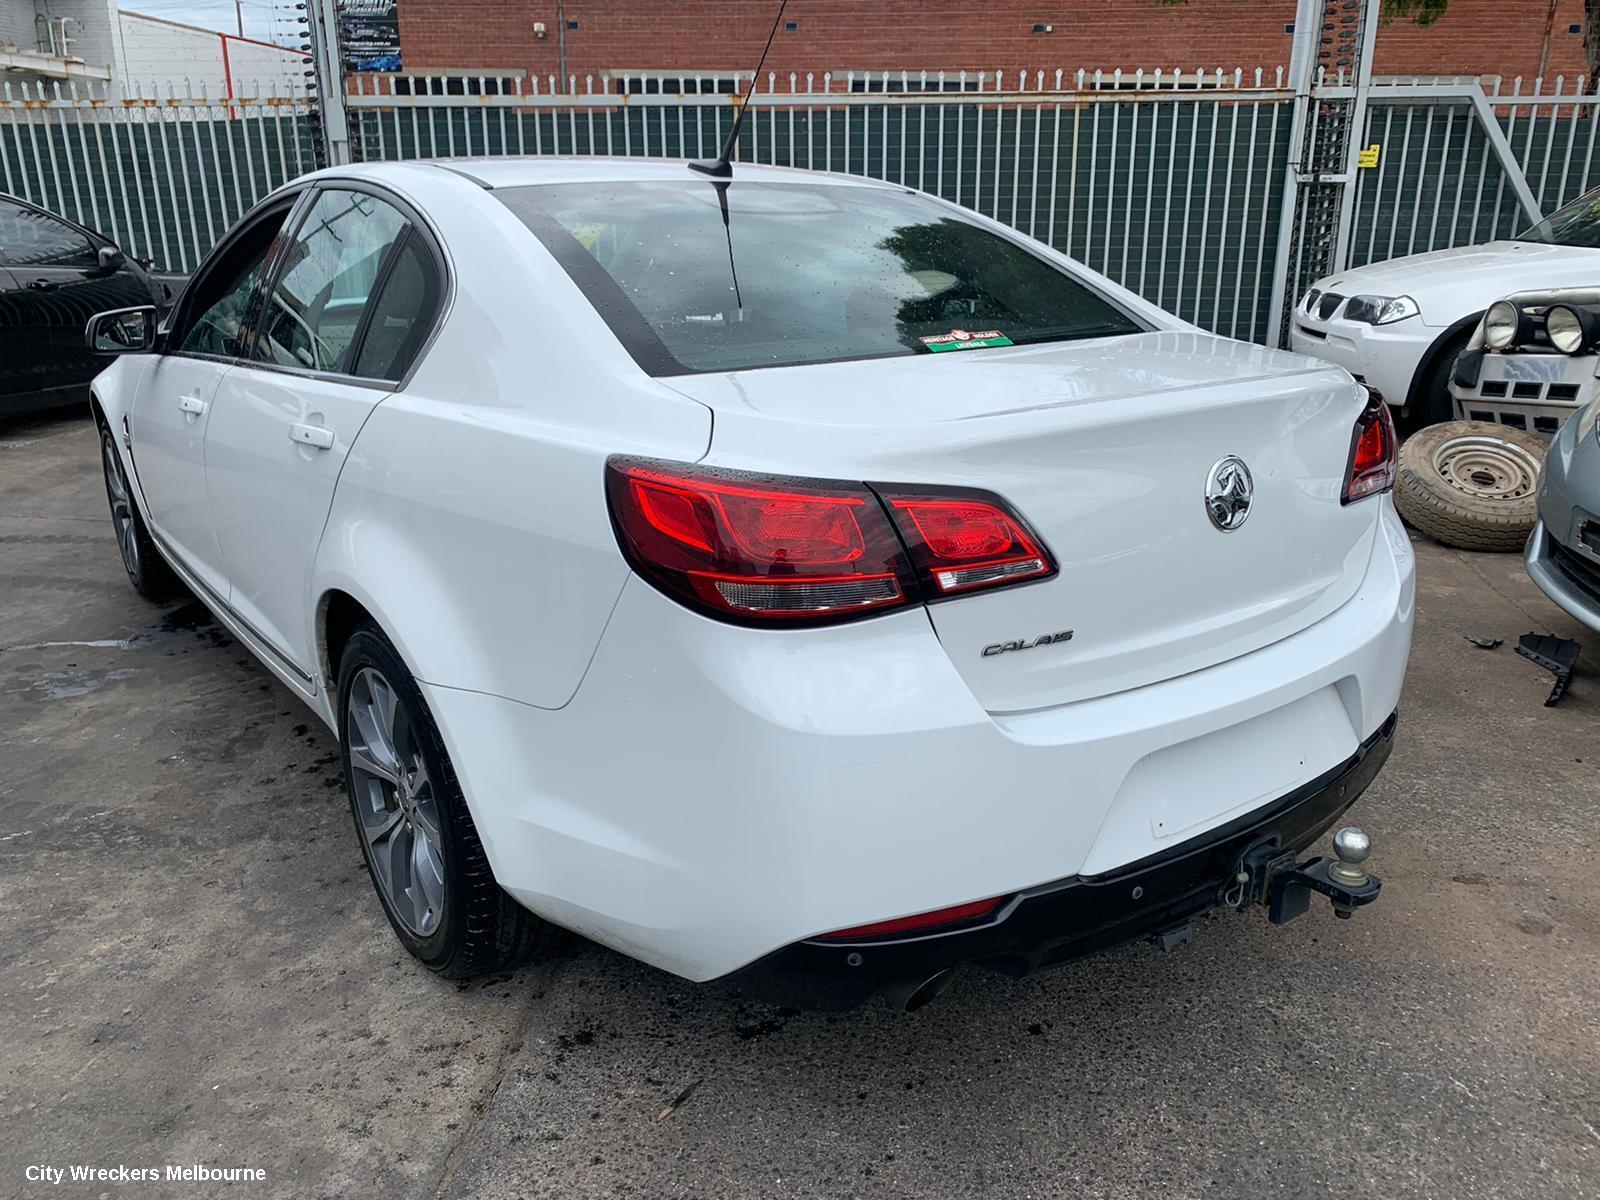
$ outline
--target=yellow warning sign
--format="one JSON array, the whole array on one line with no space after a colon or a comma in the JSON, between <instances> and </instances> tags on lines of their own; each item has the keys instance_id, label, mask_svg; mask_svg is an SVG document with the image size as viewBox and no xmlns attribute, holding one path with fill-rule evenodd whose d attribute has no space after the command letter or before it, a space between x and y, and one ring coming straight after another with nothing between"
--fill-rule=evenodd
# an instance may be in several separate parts
<instances>
[{"instance_id":1,"label":"yellow warning sign","mask_svg":"<svg viewBox=\"0 0 1600 1200\"><path fill-rule=\"evenodd\" d=\"M1358 167L1362 169L1370 169L1378 167L1381 153L1381 143L1374 143L1358 152Z\"/></svg>"}]
</instances>

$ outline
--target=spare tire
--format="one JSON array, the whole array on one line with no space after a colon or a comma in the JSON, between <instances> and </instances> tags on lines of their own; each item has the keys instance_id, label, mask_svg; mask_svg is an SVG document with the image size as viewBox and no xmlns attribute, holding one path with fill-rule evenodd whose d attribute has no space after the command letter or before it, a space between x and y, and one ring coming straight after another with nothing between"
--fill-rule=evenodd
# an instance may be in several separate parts
<instances>
[{"instance_id":1,"label":"spare tire","mask_svg":"<svg viewBox=\"0 0 1600 1200\"><path fill-rule=\"evenodd\" d=\"M1538 481L1547 446L1539 437L1503 425L1478 421L1452 421L1427 427L1412 435L1400 448L1394 498L1404 520L1443 544L1463 549L1510 552L1522 549L1537 519L1536 504Z\"/></svg>"}]
</instances>

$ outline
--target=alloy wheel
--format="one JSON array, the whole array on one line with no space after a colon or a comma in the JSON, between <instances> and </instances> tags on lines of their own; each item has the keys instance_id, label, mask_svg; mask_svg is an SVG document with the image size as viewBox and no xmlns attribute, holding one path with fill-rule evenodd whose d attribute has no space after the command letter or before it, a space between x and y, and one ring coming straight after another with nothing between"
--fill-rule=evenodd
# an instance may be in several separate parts
<instances>
[{"instance_id":1,"label":"alloy wheel","mask_svg":"<svg viewBox=\"0 0 1600 1200\"><path fill-rule=\"evenodd\" d=\"M130 577L137 579L140 566L140 554L137 534L128 485L109 434L102 438L102 455L106 486L115 533L123 563Z\"/></svg>"},{"instance_id":2,"label":"alloy wheel","mask_svg":"<svg viewBox=\"0 0 1600 1200\"><path fill-rule=\"evenodd\" d=\"M365 666L352 679L346 706L345 729L356 809L373 873L392 913L412 935L425 939L438 929L443 910L445 892L441 818L435 788L409 720L392 683L375 667Z\"/></svg>"}]
</instances>

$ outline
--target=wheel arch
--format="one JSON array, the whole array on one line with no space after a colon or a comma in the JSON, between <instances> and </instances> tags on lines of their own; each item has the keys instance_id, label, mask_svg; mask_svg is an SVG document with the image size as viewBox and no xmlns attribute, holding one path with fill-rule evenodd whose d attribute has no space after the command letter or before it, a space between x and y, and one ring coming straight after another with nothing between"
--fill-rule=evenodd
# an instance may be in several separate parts
<instances>
[{"instance_id":1,"label":"wheel arch","mask_svg":"<svg viewBox=\"0 0 1600 1200\"><path fill-rule=\"evenodd\" d=\"M1430 375L1444 355L1449 344L1460 337L1463 333L1470 334L1486 313L1486 308L1464 316L1449 326L1434 339L1420 359L1413 373L1404 402L1406 411L1412 414L1424 380Z\"/></svg>"},{"instance_id":2,"label":"wheel arch","mask_svg":"<svg viewBox=\"0 0 1600 1200\"><path fill-rule=\"evenodd\" d=\"M345 647L356 630L364 626L372 626L387 640L413 677L418 680L426 679L413 650L398 627L367 592L349 579L337 579L323 586L318 596L314 612L315 650L329 715L337 726L337 701L340 663Z\"/></svg>"},{"instance_id":3,"label":"wheel arch","mask_svg":"<svg viewBox=\"0 0 1600 1200\"><path fill-rule=\"evenodd\" d=\"M337 684L337 673L344 649L353 633L365 623L380 629L384 627L363 603L350 593L338 588L329 588L318 600L315 625L317 641L318 664L326 682L335 688Z\"/></svg>"}]
</instances>

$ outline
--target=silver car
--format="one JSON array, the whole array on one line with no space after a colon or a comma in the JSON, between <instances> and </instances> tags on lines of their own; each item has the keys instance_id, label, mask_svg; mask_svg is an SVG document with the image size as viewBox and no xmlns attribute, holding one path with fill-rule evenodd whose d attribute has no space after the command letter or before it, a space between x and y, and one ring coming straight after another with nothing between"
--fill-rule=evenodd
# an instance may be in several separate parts
<instances>
[{"instance_id":1,"label":"silver car","mask_svg":"<svg viewBox=\"0 0 1600 1200\"><path fill-rule=\"evenodd\" d=\"M1583 624L1600 632L1600 436L1596 429L1600 406L1598 399L1567 420L1553 439L1546 460L1538 496L1538 521L1524 551L1529 576L1554 602Z\"/></svg>"}]
</instances>

